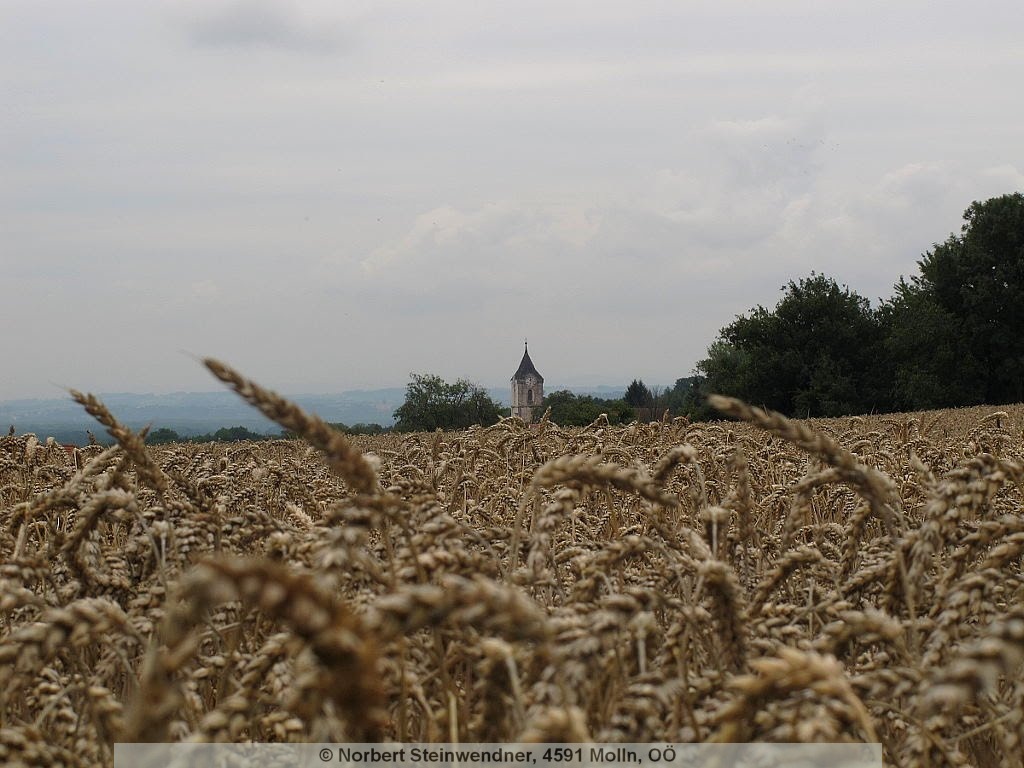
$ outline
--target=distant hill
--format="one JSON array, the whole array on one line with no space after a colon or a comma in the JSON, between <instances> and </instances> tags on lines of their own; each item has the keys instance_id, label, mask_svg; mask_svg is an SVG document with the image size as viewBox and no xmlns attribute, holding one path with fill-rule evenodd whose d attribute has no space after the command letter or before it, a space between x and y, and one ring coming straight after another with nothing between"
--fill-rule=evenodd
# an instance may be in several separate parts
<instances>
[{"instance_id":1,"label":"distant hill","mask_svg":"<svg viewBox=\"0 0 1024 768\"><path fill-rule=\"evenodd\" d=\"M134 429L150 425L154 428L168 427L183 436L206 434L223 427L242 426L262 434L277 435L281 429L230 391L214 392L181 392L162 394L106 393L98 396L122 423ZM6 434L8 425L14 425L18 434L32 432L41 437L52 436L60 442L82 444L87 441L86 430L90 428L101 440L106 438L104 429L70 398L55 399L27 399L0 401L0 434ZM375 422L388 427L394 423L393 413L404 401L405 387L394 387L369 390L352 390L337 394L310 394L289 396L293 401L327 421L350 424ZM567 388L578 394L589 394L604 398L621 396L626 386L564 387L555 385L544 387L548 392ZM487 389L491 398L508 407L510 393L506 386Z\"/></svg>"},{"instance_id":2,"label":"distant hill","mask_svg":"<svg viewBox=\"0 0 1024 768\"><path fill-rule=\"evenodd\" d=\"M233 393L225 391L202 393L182 392L159 395L123 393L100 394L100 399L122 423L135 430L150 424L155 428L166 427L186 436L208 433L222 427L241 426L263 434L276 435L281 429ZM104 429L76 403L69 398L0 401L0 433L6 433L7 426L13 424L18 433L33 432L40 436L51 435L62 442L82 443L86 441L86 429L90 429L100 438ZM404 387L368 391L358 391L332 395L299 395L290 398L327 421L351 424L362 422L389 425L393 422L392 413L404 399Z\"/></svg>"}]
</instances>

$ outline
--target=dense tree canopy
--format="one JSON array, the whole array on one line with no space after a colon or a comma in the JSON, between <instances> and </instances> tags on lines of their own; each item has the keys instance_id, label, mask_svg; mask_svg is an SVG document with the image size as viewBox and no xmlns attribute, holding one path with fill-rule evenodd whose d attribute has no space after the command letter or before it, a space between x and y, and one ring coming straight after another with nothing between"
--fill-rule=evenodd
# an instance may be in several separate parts
<instances>
[{"instance_id":1,"label":"dense tree canopy","mask_svg":"<svg viewBox=\"0 0 1024 768\"><path fill-rule=\"evenodd\" d=\"M635 408L648 407L652 400L652 393L642 380L634 379L627 388L624 394L623 399L627 404Z\"/></svg>"},{"instance_id":2,"label":"dense tree canopy","mask_svg":"<svg viewBox=\"0 0 1024 768\"><path fill-rule=\"evenodd\" d=\"M591 423L603 413L607 415L610 425L629 421L634 415L632 408L622 400L610 400L597 398L587 395L578 395L566 390L559 390L546 395L541 405L541 412L550 409L549 417L554 423L564 426L583 426Z\"/></svg>"},{"instance_id":3,"label":"dense tree canopy","mask_svg":"<svg viewBox=\"0 0 1024 768\"><path fill-rule=\"evenodd\" d=\"M347 434L362 435L372 435L386 433L391 429L378 423L369 423L359 422L352 425L348 425L342 422L329 422L330 426L337 430Z\"/></svg>"},{"instance_id":4,"label":"dense tree canopy","mask_svg":"<svg viewBox=\"0 0 1024 768\"><path fill-rule=\"evenodd\" d=\"M663 396L663 405L673 415L679 415L691 412L695 403L697 377L683 377L677 379L672 387L666 390Z\"/></svg>"},{"instance_id":5,"label":"dense tree canopy","mask_svg":"<svg viewBox=\"0 0 1024 768\"><path fill-rule=\"evenodd\" d=\"M910 283L902 280L897 284L893 298L880 307L879 314L885 337L885 356L890 361L893 373L892 407L896 409L925 409L977 404L985 401L985 377L981 366L957 318L938 302L934 293L917 283Z\"/></svg>"},{"instance_id":6,"label":"dense tree canopy","mask_svg":"<svg viewBox=\"0 0 1024 768\"><path fill-rule=\"evenodd\" d=\"M177 432L169 428L164 427L150 431L146 436L145 443L155 445L177 442L181 442L182 438Z\"/></svg>"},{"instance_id":7,"label":"dense tree canopy","mask_svg":"<svg viewBox=\"0 0 1024 768\"><path fill-rule=\"evenodd\" d=\"M866 299L824 275L814 274L784 287L784 297L772 311L760 306L726 326L696 368L704 377L704 390L732 395L772 409L795 414L839 415L866 412L885 404L888 376L878 354L882 347L881 327Z\"/></svg>"},{"instance_id":8,"label":"dense tree canopy","mask_svg":"<svg viewBox=\"0 0 1024 768\"><path fill-rule=\"evenodd\" d=\"M475 424L494 424L502 417L503 409L478 385L461 379L453 383L447 383L439 376L428 374L412 374L412 379L407 386L405 402L394 413L396 431L431 431L439 428L447 430L463 429Z\"/></svg>"},{"instance_id":9,"label":"dense tree canopy","mask_svg":"<svg viewBox=\"0 0 1024 768\"><path fill-rule=\"evenodd\" d=\"M177 442L238 442L247 440L258 441L268 439L267 435L253 431L242 426L218 428L214 433L201 434L188 436L183 436L172 429L164 427L156 429L146 435L146 443L153 445Z\"/></svg>"},{"instance_id":10,"label":"dense tree canopy","mask_svg":"<svg viewBox=\"0 0 1024 768\"><path fill-rule=\"evenodd\" d=\"M882 309L888 329L889 349L895 364L900 404L921 407L1024 401L1024 195L1015 193L972 204L965 212L962 230L927 252L919 263L920 273L908 282L900 280L894 298Z\"/></svg>"},{"instance_id":11,"label":"dense tree canopy","mask_svg":"<svg viewBox=\"0 0 1024 768\"><path fill-rule=\"evenodd\" d=\"M972 204L965 212L962 230L925 253L919 264L919 274L897 282L892 297L873 310L866 299L822 274L786 285L783 298L772 311L760 306L725 327L697 367L700 393L722 392L793 415L839 415L879 410L932 408L987 403L1024 402L1024 195L1015 193ZM701 416L709 414L690 396L689 409Z\"/></svg>"}]
</instances>

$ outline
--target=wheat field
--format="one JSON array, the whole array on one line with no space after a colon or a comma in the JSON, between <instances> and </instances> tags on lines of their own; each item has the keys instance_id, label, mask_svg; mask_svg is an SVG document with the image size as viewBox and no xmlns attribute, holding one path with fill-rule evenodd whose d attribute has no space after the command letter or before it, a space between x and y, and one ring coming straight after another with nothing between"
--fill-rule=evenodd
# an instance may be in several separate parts
<instances>
[{"instance_id":1,"label":"wheat field","mask_svg":"<svg viewBox=\"0 0 1024 768\"><path fill-rule=\"evenodd\" d=\"M130 741L881 741L888 766L1000 765L1021 752L1024 735L1024 612L1022 479L1024 406L796 422L720 397L714 405L737 421L692 424L681 418L611 428L600 420L582 429L512 421L462 432L348 438L218 361L206 360L212 373L300 440L148 447L94 396L71 393L118 442L68 453L31 435L0 437L0 760L6 764L90 766L112 764L112 743Z\"/></svg>"}]
</instances>

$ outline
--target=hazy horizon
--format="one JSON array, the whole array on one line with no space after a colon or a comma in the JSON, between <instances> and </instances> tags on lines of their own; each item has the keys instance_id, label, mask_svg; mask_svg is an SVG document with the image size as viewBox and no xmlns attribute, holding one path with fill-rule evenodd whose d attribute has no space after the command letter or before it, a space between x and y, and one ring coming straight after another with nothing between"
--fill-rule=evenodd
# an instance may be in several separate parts
<instances>
[{"instance_id":1,"label":"hazy horizon","mask_svg":"<svg viewBox=\"0 0 1024 768\"><path fill-rule=\"evenodd\" d=\"M240 426L268 434L279 434L281 427L265 417L233 392L225 388L217 391L160 393L96 393L122 424L134 429L168 427L183 435L207 434L223 427ZM103 428L70 396L61 397L0 400L0 426L15 426L16 432L52 435L65 442L80 441L87 431L103 432ZM390 426L394 423L393 412L404 402L405 390L402 386L369 390L353 390L337 393L283 393L306 410L328 421L348 424L373 423ZM554 382L547 393L568 387L577 393L609 398L622 397L627 385L599 385L591 387L570 387ZM509 387L484 387L502 407L507 408L510 400Z\"/></svg>"},{"instance_id":2,"label":"hazy horizon","mask_svg":"<svg viewBox=\"0 0 1024 768\"><path fill-rule=\"evenodd\" d=\"M638 378L669 383L688 375L722 326L757 304L773 306L787 281L822 271L874 301L915 270L920 254L958 229L970 202L1024 189L1019 137L1024 103L1013 96L1024 76L1019 37L1024 7L1004 0L977 6L932 3L690 2L481 4L450 0L434 4L263 0L47 3L13 0L0 6L0 95L7 108L0 126L0 271L3 281L0 400L51 397L59 385L95 392L217 392L217 383L189 354L216 357L281 393L322 393L404 386L411 371L499 386L517 369L524 336L545 379L577 386Z\"/></svg>"},{"instance_id":3,"label":"hazy horizon","mask_svg":"<svg viewBox=\"0 0 1024 768\"><path fill-rule=\"evenodd\" d=\"M143 397L166 398L178 396L193 396L216 395L228 393L237 398L228 388L215 389L175 390L165 392L139 391L97 391L91 394L102 397ZM276 390L279 394L291 397L311 397L357 395L396 391L405 392L406 384L376 387L315 391L294 391ZM625 392L629 383L617 384L604 382L576 384L561 382L545 383L545 392L552 392L562 389L567 389L577 392ZM0 399L0 403L7 403L27 401L71 401L70 395L63 389L56 388L53 394L47 395ZM499 391L505 392L506 400L509 395L509 386L469 380L490 392ZM662 388L671 387L674 382L669 384L645 381L646 386Z\"/></svg>"}]
</instances>

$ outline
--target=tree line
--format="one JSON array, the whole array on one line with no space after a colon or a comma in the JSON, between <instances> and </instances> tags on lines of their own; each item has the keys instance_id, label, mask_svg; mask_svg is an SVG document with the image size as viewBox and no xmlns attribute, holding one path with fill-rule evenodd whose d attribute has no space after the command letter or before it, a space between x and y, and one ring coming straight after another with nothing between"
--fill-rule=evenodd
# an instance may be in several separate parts
<instances>
[{"instance_id":1,"label":"tree line","mask_svg":"<svg viewBox=\"0 0 1024 768\"><path fill-rule=\"evenodd\" d=\"M200 443L217 442L261 441L278 437L286 439L297 438L296 434L283 429L278 435L269 435L253 431L243 426L223 427L213 432L196 435L182 435L170 428L162 427L148 432L145 436L146 443L152 445L186 442ZM376 423L358 423L352 426L341 422L327 422L331 427L348 434L380 434L391 429Z\"/></svg>"},{"instance_id":2,"label":"tree line","mask_svg":"<svg viewBox=\"0 0 1024 768\"><path fill-rule=\"evenodd\" d=\"M974 203L964 212L962 229L923 254L916 276L899 278L891 297L872 307L868 299L821 273L788 283L778 304L771 311L760 305L723 328L698 365L693 416L710 416L701 396L715 392L734 396L794 416L831 416L1024 401L1024 195L1016 193Z\"/></svg>"},{"instance_id":3,"label":"tree line","mask_svg":"<svg viewBox=\"0 0 1024 768\"><path fill-rule=\"evenodd\" d=\"M472 425L490 425L508 414L508 408L495 401L482 387L463 379L450 383L433 374L412 374L403 404L394 413L396 421L393 429L398 432L464 429ZM561 390L547 394L534 409L537 418L546 412L549 419L560 425L579 426L590 424L604 413L610 424L625 423L637 418L644 419L659 418L664 412L677 413L685 409L693 395L693 378L681 378L671 387L649 387L636 378L619 398L603 398Z\"/></svg>"},{"instance_id":4,"label":"tree line","mask_svg":"<svg viewBox=\"0 0 1024 768\"><path fill-rule=\"evenodd\" d=\"M892 296L873 307L868 299L829 276L815 273L782 286L783 296L773 309L758 306L721 329L691 376L679 378L672 387L651 388L636 378L619 399L603 399L562 390L547 394L536 411L563 425L586 425L605 413L610 423L682 415L697 419L718 417L705 403L708 393L727 394L792 416L835 416L1024 401L1024 194L1014 193L971 204L964 213L962 229L924 253L915 276L898 278ZM450 386L436 377L414 376L405 405L396 412L396 430L447 428L495 422L505 411L479 387L463 380Z\"/></svg>"},{"instance_id":5,"label":"tree line","mask_svg":"<svg viewBox=\"0 0 1024 768\"><path fill-rule=\"evenodd\" d=\"M561 390L546 395L535 411L562 425L587 425L604 413L611 424L681 415L697 419L718 417L705 403L708 393L727 394L792 416L832 416L1024 401L1024 194L1012 193L969 205L961 229L923 254L917 275L897 280L892 296L874 305L865 297L827 275L815 273L782 286L783 296L772 310L759 305L722 328L691 376L678 378L672 387L649 387L635 378L620 398L605 399ZM433 374L412 374L403 404L394 412L394 428L373 424L335 427L354 434L462 429L495 423L508 412L478 385L461 378L452 384ZM266 439L239 426L192 438L182 438L168 429L155 430L147 441Z\"/></svg>"}]
</instances>

